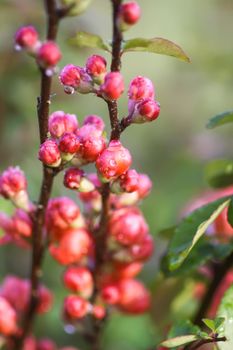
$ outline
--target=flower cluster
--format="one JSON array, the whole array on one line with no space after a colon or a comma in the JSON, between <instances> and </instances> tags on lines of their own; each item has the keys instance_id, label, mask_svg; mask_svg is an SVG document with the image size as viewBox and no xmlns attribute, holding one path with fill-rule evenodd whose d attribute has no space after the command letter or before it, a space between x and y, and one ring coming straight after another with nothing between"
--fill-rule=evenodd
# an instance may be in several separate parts
<instances>
[{"instance_id":1,"label":"flower cluster","mask_svg":"<svg viewBox=\"0 0 233 350\"><path fill-rule=\"evenodd\" d=\"M57 44L53 41L49 41L41 42L39 39L39 34L33 26L24 26L19 28L15 35L15 46L16 50L25 50L29 54L35 58L38 65L43 69L44 69L47 75L52 75L56 70L56 66L62 57L61 52Z\"/></svg>"},{"instance_id":2,"label":"flower cluster","mask_svg":"<svg viewBox=\"0 0 233 350\"><path fill-rule=\"evenodd\" d=\"M6 336L20 334L21 330L20 323L26 312L28 308L30 299L30 281L26 279L21 279L17 277L12 275L8 275L3 281L0 287L0 333ZM39 298L36 311L38 314L42 314L48 312L51 308L53 301L53 294L44 285L40 285L38 290Z\"/></svg>"}]
</instances>

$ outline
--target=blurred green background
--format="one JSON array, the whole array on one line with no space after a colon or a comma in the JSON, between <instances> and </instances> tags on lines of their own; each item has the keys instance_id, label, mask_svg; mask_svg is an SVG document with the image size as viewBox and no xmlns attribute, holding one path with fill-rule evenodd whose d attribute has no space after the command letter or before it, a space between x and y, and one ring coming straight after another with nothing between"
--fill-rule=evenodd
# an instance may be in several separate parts
<instances>
[{"instance_id":1,"label":"blurred green background","mask_svg":"<svg viewBox=\"0 0 233 350\"><path fill-rule=\"evenodd\" d=\"M192 59L192 64L184 63L170 57L141 53L127 53L123 58L123 72L127 86L134 75L144 75L151 78L155 85L157 98L161 104L161 116L155 123L133 126L127 129L122 138L124 144L131 149L134 159L134 167L141 172L146 172L153 179L154 185L152 194L143 204L143 210L155 237L158 231L175 223L183 206L193 197L207 187L203 174L204 164L211 159L230 156L233 144L232 133L226 126L211 132L205 129L206 121L213 115L233 107L233 47L232 43L233 27L233 0L138 0L143 14L139 24L126 33L126 38L160 36L174 41L182 46ZM36 200L39 192L41 177L41 165L36 158L39 144L36 110L36 100L39 90L39 75L33 60L24 54L15 52L13 48L13 36L17 28L24 24L34 24L38 29L43 39L45 34L45 21L43 9L43 1L15 0L0 1L0 20L2 29L0 33L0 160L0 171L10 165L19 165L27 173L31 197ZM165 297L161 299L161 295L176 289L175 281L171 280L162 285L162 291L154 293L154 307L152 316L126 317L116 313L106 330L103 341L103 348L110 350L124 350L147 349L158 341L159 331L158 320L166 318L169 307ZM58 41L63 51L63 57L60 67L68 63L84 65L87 57L95 51L89 50L79 50L68 46L66 40L78 30L83 30L99 34L107 40L111 38L111 15L110 0L94 0L88 11L78 18L67 18L61 23ZM42 336L47 335L54 337L59 345L71 344L85 348L77 334L69 335L62 331L64 327L59 317L62 298L66 293L60 280L61 268L46 256L43 280L56 294L54 311L37 319L37 334ZM97 114L103 117L108 127L108 117L106 105L100 100L91 96L65 95L55 76L53 90L56 95L52 100L51 111L60 110L77 114L80 123L86 114ZM12 247L0 249L0 275L2 279L6 273L18 274L23 277L28 276L29 254ZM158 241L155 256L147 265L141 277L154 291L157 282L158 259L164 251L164 243ZM56 183L54 195L63 195L69 193L62 187L61 176ZM120 102L120 116L127 114L127 100L126 92ZM12 208L7 201L0 200L0 210L11 212ZM178 298L173 306L173 313L182 314Z\"/></svg>"}]
</instances>

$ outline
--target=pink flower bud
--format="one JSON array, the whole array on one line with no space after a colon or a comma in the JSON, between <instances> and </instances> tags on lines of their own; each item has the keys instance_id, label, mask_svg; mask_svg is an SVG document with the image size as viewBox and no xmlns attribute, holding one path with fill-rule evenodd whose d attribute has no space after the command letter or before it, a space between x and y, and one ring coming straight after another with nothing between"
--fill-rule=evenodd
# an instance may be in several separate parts
<instances>
[{"instance_id":1,"label":"pink flower bud","mask_svg":"<svg viewBox=\"0 0 233 350\"><path fill-rule=\"evenodd\" d=\"M89 303L84 299L78 296L74 295L70 295L64 299L64 315L67 320L74 321L77 319L81 319L82 318L88 313L89 309Z\"/></svg>"},{"instance_id":2,"label":"pink flower bud","mask_svg":"<svg viewBox=\"0 0 233 350\"><path fill-rule=\"evenodd\" d=\"M67 197L59 197L50 200L46 211L46 227L48 232L51 233L58 231L62 231L67 229L71 227L75 227L78 222L80 218L80 211L78 207L74 201Z\"/></svg>"},{"instance_id":3,"label":"pink flower bud","mask_svg":"<svg viewBox=\"0 0 233 350\"><path fill-rule=\"evenodd\" d=\"M41 45L37 53L37 60L39 65L43 68L52 68L57 65L57 64L60 60L62 56L60 50L58 46L55 42L51 41L47 41Z\"/></svg>"},{"instance_id":4,"label":"pink flower bud","mask_svg":"<svg viewBox=\"0 0 233 350\"><path fill-rule=\"evenodd\" d=\"M125 192L129 193L133 192L137 190L139 186L139 174L134 169L130 169L124 174L120 176L117 180L112 183L111 188L112 192L119 194Z\"/></svg>"},{"instance_id":5,"label":"pink flower bud","mask_svg":"<svg viewBox=\"0 0 233 350\"><path fill-rule=\"evenodd\" d=\"M127 2L121 5L120 12L120 17L123 23L130 25L136 24L138 21L141 15L141 11L139 6L137 2L133 1L129 1L131 2Z\"/></svg>"},{"instance_id":6,"label":"pink flower bud","mask_svg":"<svg viewBox=\"0 0 233 350\"><path fill-rule=\"evenodd\" d=\"M37 344L36 350L57 350L57 347L55 343L51 340L47 338L45 338L40 340L39 340Z\"/></svg>"},{"instance_id":7,"label":"pink flower bud","mask_svg":"<svg viewBox=\"0 0 233 350\"><path fill-rule=\"evenodd\" d=\"M37 345L35 337L31 336L27 336L29 337L26 337L25 341L24 339L23 348L21 349L26 350L38 350L37 347Z\"/></svg>"},{"instance_id":8,"label":"pink flower bud","mask_svg":"<svg viewBox=\"0 0 233 350\"><path fill-rule=\"evenodd\" d=\"M19 28L15 34L15 43L16 49L26 49L32 52L36 49L39 43L38 38L38 34L36 30L33 26L25 26L20 28Z\"/></svg>"},{"instance_id":9,"label":"pink flower bud","mask_svg":"<svg viewBox=\"0 0 233 350\"><path fill-rule=\"evenodd\" d=\"M140 211L136 207L128 208L124 208L114 211L110 218L108 225L108 229L109 235L115 238L117 242L123 245L132 245L142 241L142 240L148 232L148 227Z\"/></svg>"},{"instance_id":10,"label":"pink flower bud","mask_svg":"<svg viewBox=\"0 0 233 350\"><path fill-rule=\"evenodd\" d=\"M65 112L61 111L56 111L50 115L48 125L51 136L55 138L59 138L65 133L74 133L77 131L78 127L78 123L76 115L72 114L66 114Z\"/></svg>"},{"instance_id":11,"label":"pink flower bud","mask_svg":"<svg viewBox=\"0 0 233 350\"><path fill-rule=\"evenodd\" d=\"M38 292L39 296L39 302L37 306L37 313L44 314L42 313L47 313L51 309L53 302L53 295L51 291L47 288L45 286L41 285L39 288Z\"/></svg>"},{"instance_id":12,"label":"pink flower bud","mask_svg":"<svg viewBox=\"0 0 233 350\"><path fill-rule=\"evenodd\" d=\"M73 292L77 293L82 297L87 299L91 297L93 291L94 285L93 279L92 275L88 269L84 267L76 267L70 266L72 267L68 267L64 274L63 278L64 284L67 288Z\"/></svg>"},{"instance_id":13,"label":"pink flower bud","mask_svg":"<svg viewBox=\"0 0 233 350\"><path fill-rule=\"evenodd\" d=\"M11 199L15 197L22 191L26 191L27 187L27 182L26 178L24 174L19 167L10 167L4 171L0 177L0 194L4 197L8 199Z\"/></svg>"},{"instance_id":14,"label":"pink flower bud","mask_svg":"<svg viewBox=\"0 0 233 350\"><path fill-rule=\"evenodd\" d=\"M80 158L80 162L86 164L84 163L94 162L104 149L106 146L106 141L104 137L102 135L102 130L96 128L94 124L88 123L87 123L79 129L78 134L78 138L79 136L81 146L79 151L77 155L76 155L79 160Z\"/></svg>"},{"instance_id":15,"label":"pink flower bud","mask_svg":"<svg viewBox=\"0 0 233 350\"><path fill-rule=\"evenodd\" d=\"M117 100L121 95L124 91L124 85L123 78L120 72L111 72L106 74L104 82L100 87L100 91L105 99L108 100Z\"/></svg>"},{"instance_id":16,"label":"pink flower bud","mask_svg":"<svg viewBox=\"0 0 233 350\"><path fill-rule=\"evenodd\" d=\"M63 234L62 238L60 240L58 245L50 245L49 249L50 253L54 259L58 261L62 265L68 265L76 263L80 263L84 258L88 256L91 251L92 247L92 243L91 238L89 234L86 230L82 229L67 229Z\"/></svg>"},{"instance_id":17,"label":"pink flower bud","mask_svg":"<svg viewBox=\"0 0 233 350\"><path fill-rule=\"evenodd\" d=\"M122 262L116 262L118 261L114 262L114 276L118 279L132 278L139 274L142 269L143 265L142 263L137 261L128 263Z\"/></svg>"},{"instance_id":18,"label":"pink flower bud","mask_svg":"<svg viewBox=\"0 0 233 350\"><path fill-rule=\"evenodd\" d=\"M132 123L141 123L150 122L158 118L160 111L160 107L159 103L151 99L146 99L139 102L139 103L135 105L135 109L132 118Z\"/></svg>"},{"instance_id":19,"label":"pink flower bud","mask_svg":"<svg viewBox=\"0 0 233 350\"><path fill-rule=\"evenodd\" d=\"M153 99L154 97L154 89L153 84L151 80L145 77L139 76L137 76L131 81L128 92L129 99L134 101L138 101L144 99L149 98Z\"/></svg>"},{"instance_id":20,"label":"pink flower bud","mask_svg":"<svg viewBox=\"0 0 233 350\"><path fill-rule=\"evenodd\" d=\"M27 309L29 301L30 295L30 284L28 280L21 279L17 277L12 275L8 275L4 280L2 286L1 285L0 295L6 299L17 312L22 313ZM20 294L20 299L19 297Z\"/></svg>"},{"instance_id":21,"label":"pink flower bud","mask_svg":"<svg viewBox=\"0 0 233 350\"><path fill-rule=\"evenodd\" d=\"M68 94L72 94L78 87L80 83L80 68L72 64L69 64L65 66L60 73L59 78L61 83L64 87L64 91Z\"/></svg>"},{"instance_id":22,"label":"pink flower bud","mask_svg":"<svg viewBox=\"0 0 233 350\"><path fill-rule=\"evenodd\" d=\"M97 55L92 55L87 59L86 66L86 70L88 74L92 77L97 84L99 84L103 83L104 78L106 74L106 69L107 63L104 57Z\"/></svg>"},{"instance_id":23,"label":"pink flower bud","mask_svg":"<svg viewBox=\"0 0 233 350\"><path fill-rule=\"evenodd\" d=\"M42 144L40 146L39 152L38 156L39 160L45 164L46 165L52 167L57 167L60 165L61 161L61 156L57 143L53 140L47 140Z\"/></svg>"},{"instance_id":24,"label":"pink flower bud","mask_svg":"<svg viewBox=\"0 0 233 350\"><path fill-rule=\"evenodd\" d=\"M145 312L149 309L150 305L150 296L149 292L145 287L143 284L136 280L130 279L124 279L119 282L119 289L120 299L118 303L119 306L122 311L125 312L132 314L140 314Z\"/></svg>"},{"instance_id":25,"label":"pink flower bud","mask_svg":"<svg viewBox=\"0 0 233 350\"><path fill-rule=\"evenodd\" d=\"M128 170L131 164L132 160L130 153L127 149L123 147L120 141L112 140L109 145L100 155L97 159L96 163L96 167L103 181L108 181L113 180L120 176Z\"/></svg>"},{"instance_id":26,"label":"pink flower bud","mask_svg":"<svg viewBox=\"0 0 233 350\"><path fill-rule=\"evenodd\" d=\"M139 174L139 184L138 191L137 189L139 199L143 199L148 196L151 190L152 186L152 182L149 177L145 174Z\"/></svg>"},{"instance_id":27,"label":"pink flower bud","mask_svg":"<svg viewBox=\"0 0 233 350\"><path fill-rule=\"evenodd\" d=\"M70 168L65 172L64 181L64 186L70 189L78 190L81 192L89 192L94 190L95 188L94 184L85 177L84 174L83 170L81 170L77 168Z\"/></svg>"},{"instance_id":28,"label":"pink flower bud","mask_svg":"<svg viewBox=\"0 0 233 350\"><path fill-rule=\"evenodd\" d=\"M6 336L10 336L16 334L17 330L17 316L15 311L5 298L4 298L0 296L0 333Z\"/></svg>"},{"instance_id":29,"label":"pink flower bud","mask_svg":"<svg viewBox=\"0 0 233 350\"><path fill-rule=\"evenodd\" d=\"M69 154L73 155L74 154L78 151L80 147L80 143L78 138L76 134L74 133L69 133L71 132L63 134L59 142L59 148L61 152L65 154Z\"/></svg>"},{"instance_id":30,"label":"pink flower bud","mask_svg":"<svg viewBox=\"0 0 233 350\"><path fill-rule=\"evenodd\" d=\"M103 131L105 127L105 126L104 122L102 118L96 115L90 115L86 116L84 120L83 125L91 124L93 126L97 129L101 131Z\"/></svg>"}]
</instances>

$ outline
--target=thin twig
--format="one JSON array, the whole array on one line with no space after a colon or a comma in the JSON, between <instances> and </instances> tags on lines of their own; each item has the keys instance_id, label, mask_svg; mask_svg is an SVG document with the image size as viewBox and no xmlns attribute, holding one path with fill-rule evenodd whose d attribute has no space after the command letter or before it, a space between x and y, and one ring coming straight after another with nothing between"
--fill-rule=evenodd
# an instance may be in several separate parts
<instances>
[{"instance_id":1,"label":"thin twig","mask_svg":"<svg viewBox=\"0 0 233 350\"><path fill-rule=\"evenodd\" d=\"M233 263L233 251L221 264L217 265L214 272L214 276L205 294L200 306L194 319L194 323L201 326L202 320L205 316L211 304L217 289L221 283L229 269L232 267Z\"/></svg>"}]
</instances>

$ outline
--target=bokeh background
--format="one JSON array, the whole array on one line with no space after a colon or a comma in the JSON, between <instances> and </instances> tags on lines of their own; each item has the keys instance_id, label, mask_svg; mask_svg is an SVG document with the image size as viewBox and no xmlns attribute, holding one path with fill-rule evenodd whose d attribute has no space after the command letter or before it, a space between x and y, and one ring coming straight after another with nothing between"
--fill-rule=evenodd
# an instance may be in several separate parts
<instances>
[{"instance_id":1,"label":"bokeh background","mask_svg":"<svg viewBox=\"0 0 233 350\"><path fill-rule=\"evenodd\" d=\"M131 149L134 159L134 167L141 172L146 172L153 179L154 187L151 196L143 203L142 207L156 241L156 254L140 276L148 285L154 294L154 306L151 314L140 317L132 317L115 314L105 332L103 340L103 349L114 350L148 349L157 343L160 337L159 328L169 318L181 317L184 312L185 294L172 297L178 283L173 279L164 283L158 276L158 259L163 254L166 244L155 236L159 231L176 223L182 207L192 198L208 187L204 177L203 169L208 160L220 157L229 157L233 147L232 132L226 126L211 132L205 129L206 123L211 116L233 107L233 47L232 43L233 27L233 0L138 0L143 14L140 23L126 33L126 38L160 36L174 41L182 46L192 59L192 64L184 63L169 57L143 53L128 53L123 58L123 72L127 86L134 75L144 75L150 77L155 84L157 97L162 107L161 116L155 123L133 126L127 129L122 138L124 144ZM39 144L36 109L36 101L39 91L39 74L33 60L22 53L15 52L13 48L13 36L17 28L24 24L34 24L38 29L43 39L45 32L45 21L43 9L43 1L15 0L0 0L0 21L1 25L0 40L0 171L10 165L20 165L28 177L30 194L35 201L39 192L41 177L41 165L36 158ZM111 37L111 17L110 0L94 0L88 11L78 18L68 18L62 22L58 41L63 51L63 57L60 67L68 63L83 65L93 50L72 48L66 42L79 29L99 34L108 41ZM60 278L62 269L46 255L43 280L55 292L55 306L52 312L45 316L37 318L36 331L39 336L49 335L55 339L59 345L72 344L83 349L85 348L77 334L68 335L60 318L60 306L66 292L63 287ZM55 95L52 100L51 111L60 110L77 114L80 123L86 114L97 114L103 117L108 126L108 116L106 106L102 101L91 96L65 95L55 76L53 88ZM29 274L29 254L14 247L0 247L0 279L10 273L25 277ZM53 195L65 195L69 193L63 188L61 178L57 180ZM126 92L120 102L120 116L127 114L127 99ZM11 212L13 207L6 201L0 199L0 210ZM188 309L196 308L194 302ZM191 281L187 288L192 289Z\"/></svg>"}]
</instances>

